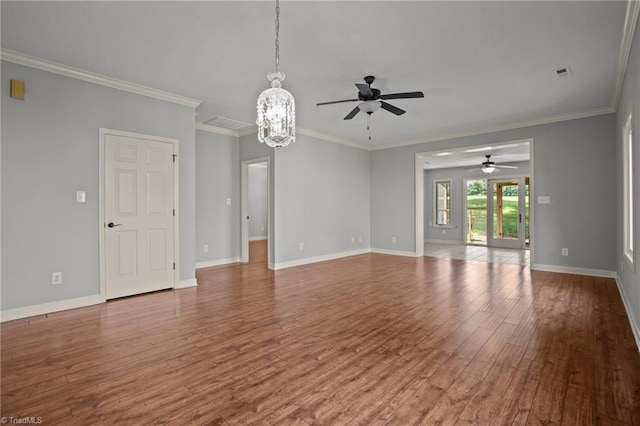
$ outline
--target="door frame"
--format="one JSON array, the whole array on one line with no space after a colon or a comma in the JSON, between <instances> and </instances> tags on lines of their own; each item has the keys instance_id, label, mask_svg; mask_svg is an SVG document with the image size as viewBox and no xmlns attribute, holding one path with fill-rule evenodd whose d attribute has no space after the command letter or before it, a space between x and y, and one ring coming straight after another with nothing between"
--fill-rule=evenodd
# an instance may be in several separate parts
<instances>
[{"instance_id":1,"label":"door frame","mask_svg":"<svg viewBox=\"0 0 640 426\"><path fill-rule=\"evenodd\" d=\"M475 145L468 145L447 149L436 149L429 151L422 151L415 153L415 158L413 159L414 173L415 178L414 183L415 192L414 197L415 203L414 207L415 217L414 215L415 222L414 226L415 232L415 256L420 257L424 256L424 178L423 157L428 154L439 152L462 150L486 146L497 146L507 144L529 142L529 175L530 181L529 185L530 195L530 224L529 228L530 234L529 250L531 259L530 264L531 266L535 264L534 259L535 233L534 225L535 205L535 164L534 162L535 142L533 138L525 138L523 139L506 141L493 143L489 142Z\"/></svg>"},{"instance_id":2,"label":"door frame","mask_svg":"<svg viewBox=\"0 0 640 426\"><path fill-rule=\"evenodd\" d=\"M487 179L487 247L500 248L505 248L526 249L526 230L525 193L527 175L516 175L514 176L501 176ZM518 213L522 219L518 223L518 236L517 243L513 240L506 240L513 244L495 245L496 238L493 237L494 232L493 225L493 211L494 207L493 200L493 183L517 183L519 193L518 204ZM531 199L530 201L530 210L531 208ZM530 192L531 195L531 187Z\"/></svg>"},{"instance_id":3,"label":"door frame","mask_svg":"<svg viewBox=\"0 0 640 426\"><path fill-rule=\"evenodd\" d=\"M246 263L249 261L249 221L247 217L249 214L248 207L248 196L249 180L248 175L249 165L254 164L263 163L267 163L267 254L267 264L269 265L271 261L271 197L271 186L270 188L271 176L270 157L264 157L242 161L241 166L241 256L241 262Z\"/></svg>"},{"instance_id":4,"label":"door frame","mask_svg":"<svg viewBox=\"0 0 640 426\"><path fill-rule=\"evenodd\" d=\"M99 297L101 302L106 302L106 237L105 233L106 229L106 210L107 206L105 185L106 159L105 153L107 136L121 136L167 143L172 144L174 155L179 159L179 141L176 139L116 130L104 128L99 128L99 186L98 190L99 216L98 224L99 246ZM173 204L175 209L175 213L173 223L174 236L173 241L173 247L175 267L173 275L173 288L177 287L180 281L179 238L179 161L175 161L173 174L174 196Z\"/></svg>"}]
</instances>

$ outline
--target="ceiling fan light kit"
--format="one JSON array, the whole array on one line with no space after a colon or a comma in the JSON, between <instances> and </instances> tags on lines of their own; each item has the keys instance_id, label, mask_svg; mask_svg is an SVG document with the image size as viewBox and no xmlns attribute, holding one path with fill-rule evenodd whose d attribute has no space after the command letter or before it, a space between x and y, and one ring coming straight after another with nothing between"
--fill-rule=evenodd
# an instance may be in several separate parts
<instances>
[{"instance_id":1,"label":"ceiling fan light kit","mask_svg":"<svg viewBox=\"0 0 640 426\"><path fill-rule=\"evenodd\" d=\"M379 101L365 101L358 105L359 110L368 114L371 114L375 112L380 108L381 104Z\"/></svg>"},{"instance_id":2,"label":"ceiling fan light kit","mask_svg":"<svg viewBox=\"0 0 640 426\"><path fill-rule=\"evenodd\" d=\"M481 163L481 167L480 169L484 174L489 174L500 171L500 169L519 169L515 166L497 165L495 162L491 160L491 154L485 155L486 159L485 161ZM471 170L477 170L476 168Z\"/></svg>"},{"instance_id":3,"label":"ceiling fan light kit","mask_svg":"<svg viewBox=\"0 0 640 426\"><path fill-rule=\"evenodd\" d=\"M295 141L295 101L291 93L282 88L282 82L285 78L285 74L279 71L279 0L276 0L275 41L275 72L271 72L267 76L271 84L271 88L264 90L258 98L257 105L257 110L258 140L262 143L266 143L269 147L278 148L284 147Z\"/></svg>"}]
</instances>

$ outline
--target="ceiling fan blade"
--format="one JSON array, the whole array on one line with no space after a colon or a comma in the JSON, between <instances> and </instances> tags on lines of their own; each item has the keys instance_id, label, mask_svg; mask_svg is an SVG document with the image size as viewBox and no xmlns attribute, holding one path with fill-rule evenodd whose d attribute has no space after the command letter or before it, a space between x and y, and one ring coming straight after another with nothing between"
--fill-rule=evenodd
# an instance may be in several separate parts
<instances>
[{"instance_id":1,"label":"ceiling fan blade","mask_svg":"<svg viewBox=\"0 0 640 426\"><path fill-rule=\"evenodd\" d=\"M359 99L349 99L347 100L332 101L326 102L318 103L315 105L319 106L338 103L350 102L359 101Z\"/></svg>"},{"instance_id":2,"label":"ceiling fan blade","mask_svg":"<svg viewBox=\"0 0 640 426\"><path fill-rule=\"evenodd\" d=\"M499 168L510 169L519 169L519 167L515 166L511 166L495 164L495 166Z\"/></svg>"},{"instance_id":3,"label":"ceiling fan blade","mask_svg":"<svg viewBox=\"0 0 640 426\"><path fill-rule=\"evenodd\" d=\"M419 91L415 91L417 92L409 92L401 93L387 94L381 95L380 98L385 100L394 99L416 98L423 98L424 96L423 92Z\"/></svg>"},{"instance_id":4,"label":"ceiling fan blade","mask_svg":"<svg viewBox=\"0 0 640 426\"><path fill-rule=\"evenodd\" d=\"M373 96L373 92L372 92L370 87L366 84L359 83L355 83L356 86L363 97L368 98L372 98Z\"/></svg>"},{"instance_id":5,"label":"ceiling fan blade","mask_svg":"<svg viewBox=\"0 0 640 426\"><path fill-rule=\"evenodd\" d=\"M344 117L344 120L348 120L352 119L355 115L357 115L360 110L358 106L356 107Z\"/></svg>"},{"instance_id":6,"label":"ceiling fan blade","mask_svg":"<svg viewBox=\"0 0 640 426\"><path fill-rule=\"evenodd\" d=\"M383 101L381 101L381 107L386 110L396 115L401 115L407 112L403 110L390 104Z\"/></svg>"}]
</instances>

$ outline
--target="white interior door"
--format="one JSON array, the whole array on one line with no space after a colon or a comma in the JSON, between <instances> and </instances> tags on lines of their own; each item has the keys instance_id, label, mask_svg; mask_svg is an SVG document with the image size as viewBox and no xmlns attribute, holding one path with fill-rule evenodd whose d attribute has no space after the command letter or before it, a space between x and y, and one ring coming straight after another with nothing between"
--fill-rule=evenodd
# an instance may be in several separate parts
<instances>
[{"instance_id":1,"label":"white interior door","mask_svg":"<svg viewBox=\"0 0 640 426\"><path fill-rule=\"evenodd\" d=\"M106 299L126 296L174 287L175 256L174 251L174 147L172 143L108 134L105 139L104 189L105 193L105 285Z\"/></svg>"}]
</instances>

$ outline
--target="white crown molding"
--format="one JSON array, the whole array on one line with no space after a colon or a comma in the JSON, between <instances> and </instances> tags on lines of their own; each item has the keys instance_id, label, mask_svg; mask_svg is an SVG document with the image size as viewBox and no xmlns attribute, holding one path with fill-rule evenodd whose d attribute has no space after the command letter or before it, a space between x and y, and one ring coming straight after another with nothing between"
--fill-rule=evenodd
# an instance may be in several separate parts
<instances>
[{"instance_id":1,"label":"white crown molding","mask_svg":"<svg viewBox=\"0 0 640 426\"><path fill-rule=\"evenodd\" d=\"M195 125L196 130L200 130L206 132L217 134L226 135L237 137L240 137L240 132L233 130L209 125L202 123L196 122Z\"/></svg>"},{"instance_id":2,"label":"white crown molding","mask_svg":"<svg viewBox=\"0 0 640 426\"><path fill-rule=\"evenodd\" d=\"M46 60L14 51L2 48L0 58L1 60L29 67L76 79L124 91L193 108L198 107L202 101L195 99L174 94L149 87L106 76L58 63Z\"/></svg>"},{"instance_id":3,"label":"white crown molding","mask_svg":"<svg viewBox=\"0 0 640 426\"><path fill-rule=\"evenodd\" d=\"M257 134L258 130L258 127L256 126L249 128L239 131L239 135L240 137L247 136L253 134Z\"/></svg>"},{"instance_id":4,"label":"white crown molding","mask_svg":"<svg viewBox=\"0 0 640 426\"><path fill-rule=\"evenodd\" d=\"M322 140L343 145L349 146L355 148L364 150L371 151L371 148L359 144L349 140L325 133L301 127L296 127L296 133ZM258 129L257 127L253 127L239 132L239 136L246 136L257 133Z\"/></svg>"},{"instance_id":5,"label":"white crown molding","mask_svg":"<svg viewBox=\"0 0 640 426\"><path fill-rule=\"evenodd\" d=\"M631 52L632 43L640 9L640 2L636 0L628 0L622 39L617 66L617 75L613 94L611 104L615 110L617 107L622 90L627 67L628 60Z\"/></svg>"},{"instance_id":6,"label":"white crown molding","mask_svg":"<svg viewBox=\"0 0 640 426\"><path fill-rule=\"evenodd\" d=\"M616 112L614 107L610 106L603 107L579 112L561 114L508 124L478 129L473 129L454 133L438 135L420 139L392 144L375 146L371 149L374 151L388 149L446 140L465 137L516 129L558 122L590 117L607 114Z\"/></svg>"},{"instance_id":7,"label":"white crown molding","mask_svg":"<svg viewBox=\"0 0 640 426\"><path fill-rule=\"evenodd\" d=\"M316 138L322 140L339 144L348 146L359 149L371 151L371 149L369 148L346 139L320 132L305 128L296 128L296 132L300 134Z\"/></svg>"}]
</instances>

